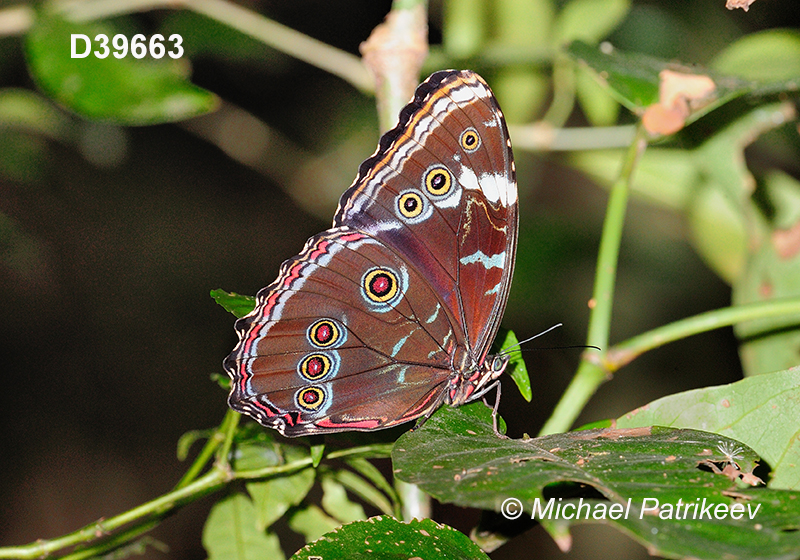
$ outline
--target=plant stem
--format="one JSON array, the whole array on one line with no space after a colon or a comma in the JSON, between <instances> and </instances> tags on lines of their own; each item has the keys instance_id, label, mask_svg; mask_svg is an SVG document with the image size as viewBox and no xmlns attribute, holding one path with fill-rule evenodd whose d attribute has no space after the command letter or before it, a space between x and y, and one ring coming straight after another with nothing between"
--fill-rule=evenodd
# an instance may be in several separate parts
<instances>
[{"instance_id":1,"label":"plant stem","mask_svg":"<svg viewBox=\"0 0 800 560\"><path fill-rule=\"evenodd\" d=\"M96 553L104 552L117 547L152 528L162 519L183 505L222 488L234 480L249 480L293 472L311 466L312 459L308 457L282 465L246 471L230 470L229 465L219 462L204 475L157 498L114 517L98 521L66 535L50 540L41 540L22 546L0 548L0 558L36 559L48 556L68 548L106 539L90 550ZM325 456L329 459L369 456L374 457L389 457L391 452L391 444L364 446L331 452ZM88 549L74 550L67 558L78 560L92 555L83 553ZM238 420L231 421L227 415L220 428L220 433L226 428L234 429ZM124 532L111 535L124 527Z\"/></svg>"},{"instance_id":2,"label":"plant stem","mask_svg":"<svg viewBox=\"0 0 800 560\"><path fill-rule=\"evenodd\" d=\"M24 546L0 548L0 558L15 558L30 559L43 557L72 546L90 542L109 535L116 530L130 523L139 522L145 525L166 515L180 505L219 489L227 482L225 473L218 469L213 469L192 483L163 495L153 500L107 520L100 520L69 534L50 540L40 540Z\"/></svg>"},{"instance_id":3,"label":"plant stem","mask_svg":"<svg viewBox=\"0 0 800 560\"><path fill-rule=\"evenodd\" d=\"M113 535L108 538L90 546L78 548L72 552L62 557L61 560L83 560L89 558L96 558L130 543L137 537L147 532L159 524L159 520L153 520L148 522L131 528Z\"/></svg>"},{"instance_id":4,"label":"plant stem","mask_svg":"<svg viewBox=\"0 0 800 560\"><path fill-rule=\"evenodd\" d=\"M509 129L515 150L525 150L537 152L548 151L577 151L618 148L630 146L636 132L636 125L630 125L599 127L582 127L556 128L546 122L540 121L526 125L509 125Z\"/></svg>"},{"instance_id":5,"label":"plant stem","mask_svg":"<svg viewBox=\"0 0 800 560\"><path fill-rule=\"evenodd\" d=\"M800 299L792 298L753 303L710 311L669 324L631 338L609 349L603 360L603 366L606 371L612 372L629 363L644 352L692 335L753 320L771 317L800 315Z\"/></svg>"},{"instance_id":6,"label":"plant stem","mask_svg":"<svg viewBox=\"0 0 800 560\"><path fill-rule=\"evenodd\" d=\"M643 128L639 126L633 141L626 153L619 177L612 187L600 243L593 296L589 303L591 309L587 339L587 345L599 348L601 350L588 349L584 352L582 361L574 378L559 402L550 418L543 427L539 435L545 435L567 431L585 405L597 389L608 377L607 372L599 366L603 351L608 345L614 291L619 252L630 185L636 165L647 144Z\"/></svg>"},{"instance_id":7,"label":"plant stem","mask_svg":"<svg viewBox=\"0 0 800 560\"><path fill-rule=\"evenodd\" d=\"M235 428L238 424L240 415L229 409L221 424L207 441L198 456L176 486L175 489L182 488L195 479L203 470L214 455L221 444L228 443L227 450L231 449L229 440L232 440L231 425ZM223 454L227 457L227 451Z\"/></svg>"}]
</instances>

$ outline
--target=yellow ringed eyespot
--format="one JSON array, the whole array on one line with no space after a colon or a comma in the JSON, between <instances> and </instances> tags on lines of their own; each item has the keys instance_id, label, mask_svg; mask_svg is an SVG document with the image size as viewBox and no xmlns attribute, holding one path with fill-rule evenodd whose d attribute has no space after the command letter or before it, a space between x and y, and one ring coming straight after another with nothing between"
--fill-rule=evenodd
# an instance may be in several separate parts
<instances>
[{"instance_id":1,"label":"yellow ringed eyespot","mask_svg":"<svg viewBox=\"0 0 800 560\"><path fill-rule=\"evenodd\" d=\"M465 130L462 133L459 140L460 145L466 152L471 153L478 149L482 143L479 135L475 128L471 127Z\"/></svg>"},{"instance_id":2,"label":"yellow ringed eyespot","mask_svg":"<svg viewBox=\"0 0 800 560\"><path fill-rule=\"evenodd\" d=\"M308 334L308 338L313 345L324 348L332 346L339 341L342 335L341 331L337 324L330 320L323 319L316 322L309 327Z\"/></svg>"},{"instance_id":3,"label":"yellow ringed eyespot","mask_svg":"<svg viewBox=\"0 0 800 560\"><path fill-rule=\"evenodd\" d=\"M419 216L422 212L424 207L424 203L420 195L414 192L407 192L398 197L398 209L402 216L410 219Z\"/></svg>"},{"instance_id":4,"label":"yellow ringed eyespot","mask_svg":"<svg viewBox=\"0 0 800 560\"><path fill-rule=\"evenodd\" d=\"M424 179L425 187L429 193L435 196L439 196L447 194L450 190L452 186L452 178L450 173L445 167L433 167L427 171Z\"/></svg>"},{"instance_id":5,"label":"yellow ringed eyespot","mask_svg":"<svg viewBox=\"0 0 800 560\"><path fill-rule=\"evenodd\" d=\"M370 271L364 276L363 283L363 288L367 297L372 301L376 303L384 303L389 301L397 295L398 291L398 279L396 274L390 270L382 268L377 268Z\"/></svg>"},{"instance_id":6,"label":"yellow ringed eyespot","mask_svg":"<svg viewBox=\"0 0 800 560\"><path fill-rule=\"evenodd\" d=\"M317 387L308 387L300 390L296 395L296 403L303 409L311 411L318 409L321 406L325 399L325 394L323 390Z\"/></svg>"},{"instance_id":7,"label":"yellow ringed eyespot","mask_svg":"<svg viewBox=\"0 0 800 560\"><path fill-rule=\"evenodd\" d=\"M319 353L307 355L301 362L298 370L301 376L309 380L314 381L320 379L325 376L331 371L332 361L327 355Z\"/></svg>"}]
</instances>

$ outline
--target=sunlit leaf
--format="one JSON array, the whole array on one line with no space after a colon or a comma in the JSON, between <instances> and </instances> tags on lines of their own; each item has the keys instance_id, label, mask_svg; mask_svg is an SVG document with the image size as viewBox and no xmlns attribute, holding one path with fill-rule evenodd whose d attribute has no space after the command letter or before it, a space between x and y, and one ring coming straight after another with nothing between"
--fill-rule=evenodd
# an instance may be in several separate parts
<instances>
[{"instance_id":1,"label":"sunlit leaf","mask_svg":"<svg viewBox=\"0 0 800 560\"><path fill-rule=\"evenodd\" d=\"M800 369L795 369L751 377L731 384L693 390L664 397L635 410L616 420L616 428L631 428L655 425L711 431L739 441L749 446L768 462L773 468L769 484L771 488L800 490L800 426L797 415L800 398Z\"/></svg>"},{"instance_id":2,"label":"sunlit leaf","mask_svg":"<svg viewBox=\"0 0 800 560\"><path fill-rule=\"evenodd\" d=\"M498 335L498 341L502 341L495 344L496 351L503 351L509 348L509 363L506 370L514 381L520 393L527 402L530 402L532 398L532 391L529 376L526 365L519 350L519 342L514 332L510 330L502 329Z\"/></svg>"},{"instance_id":3,"label":"sunlit leaf","mask_svg":"<svg viewBox=\"0 0 800 560\"><path fill-rule=\"evenodd\" d=\"M800 532L796 531L800 510L800 492L747 487L743 481L758 482L750 475L758 455L738 442L710 432L647 427L628 430L590 430L523 440L499 439L492 431L489 411L480 405L446 409L433 417L421 429L404 434L394 446L393 461L396 477L416 485L442 502L493 510L511 515L535 515L552 535L564 542L567 526L588 521L618 526L645 546L651 554L673 557L717 558L785 558L800 547ZM553 514L554 507L568 503L585 508L579 519ZM733 458L742 470L729 469L737 479L734 484L723 470ZM710 511L719 506L719 511L745 511L739 520L728 514L716 516ZM693 505L687 522L684 509L688 503ZM549 515L545 498L553 498Z\"/></svg>"},{"instance_id":4,"label":"sunlit leaf","mask_svg":"<svg viewBox=\"0 0 800 560\"><path fill-rule=\"evenodd\" d=\"M255 306L255 297L242 295L218 289L211 290L211 297L227 311L231 313L238 318L245 316L253 310Z\"/></svg>"},{"instance_id":5,"label":"sunlit leaf","mask_svg":"<svg viewBox=\"0 0 800 560\"><path fill-rule=\"evenodd\" d=\"M72 23L47 10L42 10L33 27L26 36L26 55L32 76L42 90L64 106L88 118L128 125L139 125L178 121L214 110L219 102L216 96L188 81L186 59L174 60L168 56L158 60L150 58L137 59L129 54L121 58L115 58L113 49L103 60L93 54L100 51L100 41L93 40L101 33L108 37L110 50L116 30L110 22ZM71 39L72 35L83 35L92 41L92 51L84 58L72 58L71 53ZM164 43L168 51L177 52L171 43ZM85 43L81 42L81 48L75 51L81 54Z\"/></svg>"}]
</instances>

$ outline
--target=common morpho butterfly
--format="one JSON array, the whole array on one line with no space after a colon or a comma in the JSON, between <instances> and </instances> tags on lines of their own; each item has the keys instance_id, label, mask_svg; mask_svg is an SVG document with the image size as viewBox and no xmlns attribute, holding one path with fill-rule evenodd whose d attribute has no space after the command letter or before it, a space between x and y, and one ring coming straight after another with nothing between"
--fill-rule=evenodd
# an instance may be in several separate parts
<instances>
[{"instance_id":1,"label":"common morpho butterfly","mask_svg":"<svg viewBox=\"0 0 800 560\"><path fill-rule=\"evenodd\" d=\"M509 362L506 355L487 355L504 313L514 267L518 225L518 199L511 145L503 115L488 85L474 72L449 70L435 73L419 86L412 101L400 113L398 125L381 138L376 152L362 163L353 185L342 195L331 228L309 239L301 253L282 263L277 280L258 292L255 309L234 324L240 340L223 365L233 381L228 405L287 436L383 429L431 414L444 402L454 407L471 401L495 384Z\"/></svg>"}]
</instances>

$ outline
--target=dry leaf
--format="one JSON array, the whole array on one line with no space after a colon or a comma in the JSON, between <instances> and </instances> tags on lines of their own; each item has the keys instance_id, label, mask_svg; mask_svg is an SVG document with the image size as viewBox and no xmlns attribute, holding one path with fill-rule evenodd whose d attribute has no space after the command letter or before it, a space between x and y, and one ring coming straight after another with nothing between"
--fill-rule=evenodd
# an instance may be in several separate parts
<instances>
[{"instance_id":1,"label":"dry leaf","mask_svg":"<svg viewBox=\"0 0 800 560\"><path fill-rule=\"evenodd\" d=\"M743 9L744 11L748 11L750 5L756 0L726 0L726 8L730 10L734 9L739 8Z\"/></svg>"},{"instance_id":2,"label":"dry leaf","mask_svg":"<svg viewBox=\"0 0 800 560\"><path fill-rule=\"evenodd\" d=\"M781 229L775 230L772 234L772 242L775 249L781 259L789 259L795 256L800 250L800 222L787 229Z\"/></svg>"},{"instance_id":3,"label":"dry leaf","mask_svg":"<svg viewBox=\"0 0 800 560\"><path fill-rule=\"evenodd\" d=\"M709 76L683 73L670 70L662 70L659 74L660 81L659 90L659 102L648 107L642 117L642 123L646 130L652 134L665 135L673 134L683 128L688 117L692 112L705 104L709 100L716 89L716 84Z\"/></svg>"}]
</instances>

